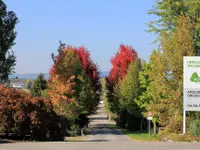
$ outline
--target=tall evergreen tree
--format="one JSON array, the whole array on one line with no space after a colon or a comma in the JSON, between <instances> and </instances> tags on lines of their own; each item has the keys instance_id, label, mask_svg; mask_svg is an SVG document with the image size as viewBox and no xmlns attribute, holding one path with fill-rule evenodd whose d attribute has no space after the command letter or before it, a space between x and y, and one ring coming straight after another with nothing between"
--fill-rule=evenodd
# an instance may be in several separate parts
<instances>
[{"instance_id":1,"label":"tall evergreen tree","mask_svg":"<svg viewBox=\"0 0 200 150\"><path fill-rule=\"evenodd\" d=\"M16 58L13 51L10 51L10 50L15 43L14 42L16 35L15 27L18 21L18 19L16 15L13 11L8 11L7 8L6 4L1 0L0 1L0 82L4 82L8 80L8 75L14 71L15 61L16 63Z\"/></svg>"},{"instance_id":2,"label":"tall evergreen tree","mask_svg":"<svg viewBox=\"0 0 200 150\"><path fill-rule=\"evenodd\" d=\"M36 79L33 83L31 88L31 92L33 96L37 96L40 97L43 90L45 90L47 87L47 81L46 81L43 73L40 73Z\"/></svg>"}]
</instances>

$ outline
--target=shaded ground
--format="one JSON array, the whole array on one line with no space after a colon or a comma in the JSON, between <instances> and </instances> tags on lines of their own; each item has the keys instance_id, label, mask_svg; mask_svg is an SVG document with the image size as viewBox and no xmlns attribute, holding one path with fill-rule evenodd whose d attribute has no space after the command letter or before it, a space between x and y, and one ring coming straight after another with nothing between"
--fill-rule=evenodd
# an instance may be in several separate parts
<instances>
[{"instance_id":1,"label":"shaded ground","mask_svg":"<svg viewBox=\"0 0 200 150\"><path fill-rule=\"evenodd\" d=\"M130 140L125 136L121 134L118 130L113 129L108 126L109 122L108 122L106 114L103 111L102 106L100 106L100 107L96 114L92 116L91 117L92 122L91 123L92 128L93 126L92 133L85 142L32 142L10 143L0 143L0 150L56 150L54 149L61 150L103 150L136 150L200 150L200 143L177 143L169 142L171 143L163 142L137 142Z\"/></svg>"}]
</instances>

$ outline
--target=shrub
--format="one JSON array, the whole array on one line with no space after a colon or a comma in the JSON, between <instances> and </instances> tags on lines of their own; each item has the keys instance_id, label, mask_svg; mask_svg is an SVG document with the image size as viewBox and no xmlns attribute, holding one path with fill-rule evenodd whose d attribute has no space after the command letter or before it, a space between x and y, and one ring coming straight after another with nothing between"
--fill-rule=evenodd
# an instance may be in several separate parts
<instances>
[{"instance_id":1,"label":"shrub","mask_svg":"<svg viewBox=\"0 0 200 150\"><path fill-rule=\"evenodd\" d=\"M182 117L176 117L178 118L173 118L169 119L169 122L166 128L167 132L172 133L182 133L182 126L183 124Z\"/></svg>"},{"instance_id":2,"label":"shrub","mask_svg":"<svg viewBox=\"0 0 200 150\"><path fill-rule=\"evenodd\" d=\"M66 129L69 128L67 119L57 115L53 110L53 106L49 100L47 100L40 98L35 98L31 96L26 94L22 91L1 87L0 88L0 117L1 115L0 124L0 133L6 133L8 136L8 133L13 133L21 135L22 139L26 137L26 135L30 135L31 139L38 140L44 140L48 138L52 139L53 140L58 139L62 139L63 136L66 135Z\"/></svg>"},{"instance_id":3,"label":"shrub","mask_svg":"<svg viewBox=\"0 0 200 150\"><path fill-rule=\"evenodd\" d=\"M188 134L182 134L170 133L164 132L166 133L161 133L163 134L159 135L158 139L161 141L167 141L182 142L189 142L196 141L200 141L200 137L195 137Z\"/></svg>"},{"instance_id":4,"label":"shrub","mask_svg":"<svg viewBox=\"0 0 200 150\"><path fill-rule=\"evenodd\" d=\"M200 136L200 120L198 119L194 120L193 120L190 122L188 131L191 135L196 136Z\"/></svg>"},{"instance_id":5,"label":"shrub","mask_svg":"<svg viewBox=\"0 0 200 150\"><path fill-rule=\"evenodd\" d=\"M28 100L25 96L25 94L19 91L12 89L1 87L0 90L0 117L1 115L0 124L0 132L7 133L12 132L19 133L22 131L22 127L25 127L27 123L28 116L25 112L26 106L30 105L29 104ZM24 132L26 132L26 128L24 128Z\"/></svg>"}]
</instances>

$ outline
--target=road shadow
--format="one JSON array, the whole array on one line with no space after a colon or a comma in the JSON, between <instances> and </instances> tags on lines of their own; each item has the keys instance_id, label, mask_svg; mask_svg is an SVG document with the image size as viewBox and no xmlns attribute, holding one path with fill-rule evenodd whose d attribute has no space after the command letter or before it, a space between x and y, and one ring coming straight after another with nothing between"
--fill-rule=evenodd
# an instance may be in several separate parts
<instances>
[{"instance_id":1,"label":"road shadow","mask_svg":"<svg viewBox=\"0 0 200 150\"><path fill-rule=\"evenodd\" d=\"M69 143L80 142L82 142L85 143L83 142L87 143L100 142L109 142L109 140L99 139L97 140L84 140L70 141L65 141Z\"/></svg>"},{"instance_id":2,"label":"road shadow","mask_svg":"<svg viewBox=\"0 0 200 150\"><path fill-rule=\"evenodd\" d=\"M107 118L103 117L96 117L94 118L90 118L91 121L100 120L107 120Z\"/></svg>"},{"instance_id":3,"label":"road shadow","mask_svg":"<svg viewBox=\"0 0 200 150\"><path fill-rule=\"evenodd\" d=\"M93 127L92 131L93 129L93 135L112 135L116 136L123 135L123 133L122 133L116 129L104 127Z\"/></svg>"},{"instance_id":4,"label":"road shadow","mask_svg":"<svg viewBox=\"0 0 200 150\"><path fill-rule=\"evenodd\" d=\"M4 144L13 143L17 143L15 141L3 139L0 139L0 144Z\"/></svg>"},{"instance_id":5,"label":"road shadow","mask_svg":"<svg viewBox=\"0 0 200 150\"><path fill-rule=\"evenodd\" d=\"M86 142L109 142L109 140L89 140Z\"/></svg>"}]
</instances>

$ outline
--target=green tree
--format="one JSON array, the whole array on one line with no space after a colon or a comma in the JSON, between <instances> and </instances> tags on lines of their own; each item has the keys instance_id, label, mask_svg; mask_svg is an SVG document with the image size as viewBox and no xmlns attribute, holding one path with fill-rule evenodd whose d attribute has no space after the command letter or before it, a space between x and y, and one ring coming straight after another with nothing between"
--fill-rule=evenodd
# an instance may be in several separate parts
<instances>
[{"instance_id":1,"label":"green tree","mask_svg":"<svg viewBox=\"0 0 200 150\"><path fill-rule=\"evenodd\" d=\"M13 73L16 60L16 58L13 51L10 51L10 50L15 43L14 42L16 35L15 27L18 21L18 19L16 15L13 11L8 11L7 8L6 4L1 0L0 1L0 82L6 82L8 79L8 75L11 73Z\"/></svg>"},{"instance_id":2,"label":"green tree","mask_svg":"<svg viewBox=\"0 0 200 150\"><path fill-rule=\"evenodd\" d=\"M49 98L48 89L44 89L46 90L42 90L41 93L41 97L44 98Z\"/></svg>"},{"instance_id":3,"label":"green tree","mask_svg":"<svg viewBox=\"0 0 200 150\"><path fill-rule=\"evenodd\" d=\"M34 96L40 97L43 90L45 90L47 87L47 81L46 81L43 73L40 73L36 79L35 81L34 79L31 89L31 94Z\"/></svg>"},{"instance_id":4,"label":"green tree","mask_svg":"<svg viewBox=\"0 0 200 150\"><path fill-rule=\"evenodd\" d=\"M102 92L101 97L101 101L103 101L105 110L107 112L109 112L110 108L109 110L109 106L107 96L107 92L108 92L106 84L106 79L105 78L101 78L101 82Z\"/></svg>"},{"instance_id":5,"label":"green tree","mask_svg":"<svg viewBox=\"0 0 200 150\"><path fill-rule=\"evenodd\" d=\"M151 98L150 97L148 94L148 90L150 87L151 81L150 77L150 73L151 69L150 64L146 63L147 62L143 60L142 62L141 69L139 73L140 90L140 94L139 95L136 99L137 100L135 100L137 104L140 108L142 112L142 114L144 117L148 117L146 116L147 110L147 105L148 105Z\"/></svg>"},{"instance_id":6,"label":"green tree","mask_svg":"<svg viewBox=\"0 0 200 150\"><path fill-rule=\"evenodd\" d=\"M166 36L162 36L161 44L161 48L157 51L153 51L150 60L151 69L150 74L151 84L147 94L151 97L149 104L147 106L147 110L151 110L155 119L162 127L167 125L173 128L177 123L181 123L181 119L183 100L183 56L193 56L194 54L193 40L192 35L190 31L190 22L183 16L178 18L178 24L174 31ZM176 130L180 130L180 128Z\"/></svg>"},{"instance_id":7,"label":"green tree","mask_svg":"<svg viewBox=\"0 0 200 150\"><path fill-rule=\"evenodd\" d=\"M27 79L26 82L26 87L27 89L31 89L32 85L32 81L29 79Z\"/></svg>"},{"instance_id":8,"label":"green tree","mask_svg":"<svg viewBox=\"0 0 200 150\"><path fill-rule=\"evenodd\" d=\"M200 53L200 14L200 1L198 0L157 0L155 5L154 6L148 13L154 15L155 15L159 18L158 19L149 23L149 31L158 34L158 37L161 38L163 32L167 32L170 33L171 31L175 31L175 29L178 25L179 16L183 15L184 16L188 18L189 18L192 23L193 27L189 30L194 34L192 34L194 42L195 47L195 51L196 55L199 55Z\"/></svg>"},{"instance_id":9,"label":"green tree","mask_svg":"<svg viewBox=\"0 0 200 150\"><path fill-rule=\"evenodd\" d=\"M124 121L124 125L122 124L120 125L125 126L126 123L126 126L127 128L133 130L139 129L139 125L136 121L135 123L134 117L135 119L140 118L142 118L141 112L136 102L136 98L138 97L140 92L139 81L139 72L141 68L140 61L139 57L138 59L137 57L129 66L127 73L127 74L124 79L124 80L121 81L119 85L119 106L118 113L119 121L122 120Z\"/></svg>"},{"instance_id":10,"label":"green tree","mask_svg":"<svg viewBox=\"0 0 200 150\"><path fill-rule=\"evenodd\" d=\"M135 110L137 107L135 101L135 100L139 95L140 90L139 85L139 77L140 65L140 61L139 59L135 59L135 61L130 64L128 69L127 74L124 80L122 80L120 86L119 84L120 94L120 106L121 108L125 108L129 111L128 112L136 114L138 113L137 109Z\"/></svg>"}]
</instances>

